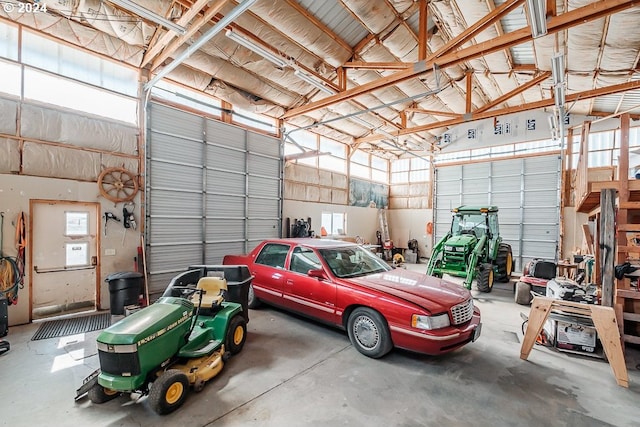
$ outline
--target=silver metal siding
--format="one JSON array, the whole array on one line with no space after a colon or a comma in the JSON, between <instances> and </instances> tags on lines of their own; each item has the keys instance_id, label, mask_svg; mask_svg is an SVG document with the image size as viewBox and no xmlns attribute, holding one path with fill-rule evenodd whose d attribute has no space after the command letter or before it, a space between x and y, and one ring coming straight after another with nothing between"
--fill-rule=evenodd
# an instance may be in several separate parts
<instances>
[{"instance_id":1,"label":"silver metal siding","mask_svg":"<svg viewBox=\"0 0 640 427\"><path fill-rule=\"evenodd\" d=\"M146 236L150 291L153 300L161 294L172 277L192 264L208 263L213 264L221 263L224 255L247 252L265 238L278 237L281 229L282 159L281 141L275 138L247 131L238 127L152 102L148 111L146 199L147 203Z\"/></svg>"}]
</instances>

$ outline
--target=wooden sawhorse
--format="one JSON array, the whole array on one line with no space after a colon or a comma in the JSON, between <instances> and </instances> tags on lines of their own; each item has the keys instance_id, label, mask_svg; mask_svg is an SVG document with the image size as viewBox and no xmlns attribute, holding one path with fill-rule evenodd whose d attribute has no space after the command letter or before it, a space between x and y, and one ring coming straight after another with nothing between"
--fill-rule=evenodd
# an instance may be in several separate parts
<instances>
[{"instance_id":1,"label":"wooden sawhorse","mask_svg":"<svg viewBox=\"0 0 640 427\"><path fill-rule=\"evenodd\" d=\"M537 337L540 333L549 314L553 310L590 317L593 322L618 385L628 388L628 376L621 343L621 339L615 315L612 308L598 305L585 304L543 297L534 297L522 346L520 358L526 361L532 349Z\"/></svg>"}]
</instances>

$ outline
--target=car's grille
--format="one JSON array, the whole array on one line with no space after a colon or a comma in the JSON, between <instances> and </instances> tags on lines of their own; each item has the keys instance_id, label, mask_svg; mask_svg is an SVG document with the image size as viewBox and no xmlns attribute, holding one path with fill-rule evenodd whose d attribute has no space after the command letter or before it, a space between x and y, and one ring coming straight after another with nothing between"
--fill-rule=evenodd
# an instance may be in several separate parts
<instances>
[{"instance_id":1,"label":"car's grille","mask_svg":"<svg viewBox=\"0 0 640 427\"><path fill-rule=\"evenodd\" d=\"M453 324L458 325L464 323L468 321L472 318L474 309L473 299L469 298L468 300L451 308L451 312Z\"/></svg>"}]
</instances>

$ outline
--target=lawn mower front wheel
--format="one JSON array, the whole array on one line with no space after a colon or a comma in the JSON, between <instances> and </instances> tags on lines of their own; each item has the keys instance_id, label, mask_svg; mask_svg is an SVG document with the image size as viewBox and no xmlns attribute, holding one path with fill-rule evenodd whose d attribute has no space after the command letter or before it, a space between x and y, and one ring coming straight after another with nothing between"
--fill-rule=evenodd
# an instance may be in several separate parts
<instances>
[{"instance_id":1,"label":"lawn mower front wheel","mask_svg":"<svg viewBox=\"0 0 640 427\"><path fill-rule=\"evenodd\" d=\"M149 404L154 411L161 415L171 413L183 404L189 388L189 381L187 375L181 371L176 369L169 369L159 376L152 385L148 398Z\"/></svg>"}]
</instances>

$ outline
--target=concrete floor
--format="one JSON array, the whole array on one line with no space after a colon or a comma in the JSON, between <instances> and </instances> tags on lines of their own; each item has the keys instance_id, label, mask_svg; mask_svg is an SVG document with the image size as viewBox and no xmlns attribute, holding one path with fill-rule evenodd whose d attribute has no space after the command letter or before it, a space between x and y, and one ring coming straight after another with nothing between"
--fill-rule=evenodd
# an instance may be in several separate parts
<instances>
[{"instance_id":1,"label":"concrete floor","mask_svg":"<svg viewBox=\"0 0 640 427\"><path fill-rule=\"evenodd\" d=\"M99 366L95 342L96 332L54 339L31 341L38 324L11 327L7 338L12 350L0 357L0 426L17 426L316 426L640 426L640 351L628 348L625 355L630 385L628 389L617 385L609 365L601 359L571 355L535 345L527 362L519 358L522 337L520 312L528 313L529 309L514 303L510 284L496 284L491 294L473 292L483 316L483 332L478 341L446 356L432 357L395 350L380 360L365 358L351 346L346 333L267 307L251 311L247 342L242 352L228 362L221 374L206 385L201 393L191 392L182 408L167 416L158 416L140 399L123 396L101 405L92 404L87 398L74 402L75 392L84 378ZM408 267L424 273L427 265L419 264Z\"/></svg>"}]
</instances>

